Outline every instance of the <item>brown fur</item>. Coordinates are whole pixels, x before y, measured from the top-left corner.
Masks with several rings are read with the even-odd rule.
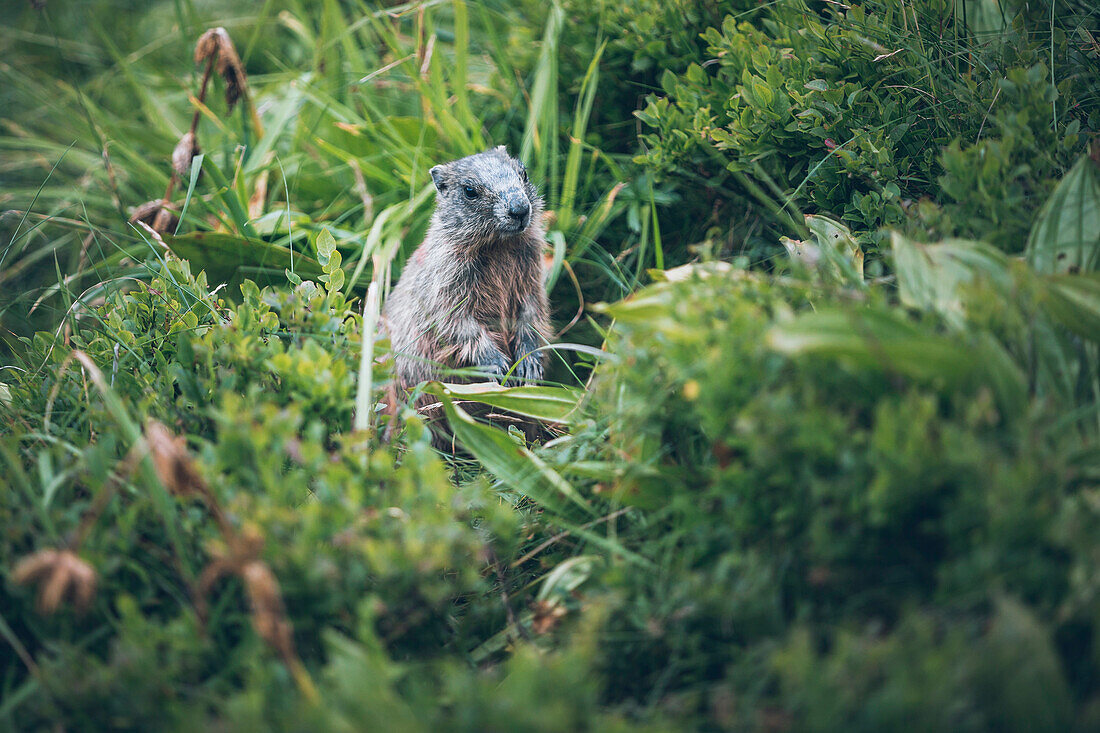
[[[423,381],[440,378],[446,368],[473,368],[482,374],[471,381],[498,380],[511,369],[509,384],[536,382],[544,376],[545,352],[530,353],[546,343],[549,334],[548,307],[542,280],[541,255],[545,235],[541,226],[542,203],[521,165],[500,147],[431,169],[437,190],[437,204],[426,238],[409,260],[384,309],[383,323],[390,336],[394,354],[396,387],[392,395],[394,409],[408,391]],[[417,401],[420,409],[435,400],[428,396]]]

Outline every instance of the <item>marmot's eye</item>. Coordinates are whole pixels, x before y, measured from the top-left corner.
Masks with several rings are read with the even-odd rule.
[[[528,176],[526,168],[522,165],[520,165],[520,175],[523,182],[528,182]]]
[[[463,192],[466,198],[471,199],[476,199],[478,196],[478,191],[472,186],[467,185],[463,187]]]

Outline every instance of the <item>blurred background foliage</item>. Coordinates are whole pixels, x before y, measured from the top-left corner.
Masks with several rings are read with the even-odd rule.
[[[1100,14],[1090,2],[720,0],[508,2],[95,2],[0,6],[0,487],[0,724],[9,729],[566,730],[1093,730],[1100,726],[1100,199]],[[394,446],[381,441],[386,341],[373,342],[368,285],[383,298],[431,216],[430,166],[499,143],[523,159],[548,203],[547,279],[557,332],[548,384],[483,392],[429,384],[461,450],[435,452],[421,415],[401,412]],[[528,446],[521,432],[473,419],[469,399],[555,423],[554,439]],[[224,27],[240,61],[208,79],[194,43],[210,28]]]

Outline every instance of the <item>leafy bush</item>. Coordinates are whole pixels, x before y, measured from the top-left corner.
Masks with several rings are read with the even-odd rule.
[[[951,223],[940,221],[940,235],[976,237],[1010,250],[1018,247],[1052,184],[1083,147],[1079,131],[1096,121],[1095,97],[1074,76],[1059,78],[1056,89],[1046,64],[1049,43],[1031,34],[1024,16],[985,42],[977,43],[964,23],[952,15],[954,5],[932,0],[911,7],[879,2],[813,13],[799,0],[773,4],[749,22],[732,15],[705,31],[706,53],[685,69],[664,71],[661,96],[653,95],[639,117],[651,131],[642,136],[646,149],[640,160],[660,174],[703,179],[727,198],[748,198],[779,233],[804,234],[797,212],[828,213],[865,233],[904,225],[913,203],[925,198],[944,206]]]
[[[1100,165],[1080,150],[1097,123],[1089,6],[1071,2],[1053,22],[1044,3],[1009,9],[1010,28],[985,4],[696,3],[569,3],[544,6],[452,3],[386,8],[270,3],[228,25],[250,77],[239,115],[214,98],[225,84],[202,70],[179,82],[206,11],[191,4],[153,5],[140,23],[104,18],[93,41],[67,37],[97,15],[21,13],[24,33],[0,32],[27,59],[45,54],[39,31],[62,34],[43,63],[3,67],[5,179],[20,210],[2,220],[6,334],[0,378],[0,646],[0,724],[21,729],[530,730],[1094,730],[1100,722],[1097,399],[1100,389]],[[427,162],[475,150],[493,139],[521,151],[550,202],[547,281],[574,343],[554,343],[568,383],[523,387],[423,384],[455,435],[456,451],[434,452],[421,415],[399,410],[395,443],[384,442],[380,396],[392,374],[369,310],[421,235],[430,207]],[[181,224],[127,222],[127,207],[156,195],[175,203]],[[640,163],[631,164],[638,89],[661,81],[666,95],[649,100]],[[498,426],[501,409],[552,423],[542,444]],[[138,53],[142,28],[161,28],[171,10],[181,36]],[[201,153],[183,145],[184,166],[166,160],[199,108]],[[712,257],[736,253],[770,257],[761,271]],[[72,62],[80,67],[57,89],[53,75]]]
[[[1074,281],[1092,292],[1071,318],[1049,299],[1067,281],[1014,266],[986,247],[963,243],[939,244],[906,261],[911,244],[899,238],[893,252],[904,299],[911,308],[917,283],[942,283],[937,299],[912,316],[877,290],[835,289],[716,268],[702,268],[682,281],[658,283],[607,309],[616,318],[618,366],[602,371],[594,399],[609,442],[600,457],[618,468],[601,488],[617,502],[646,511],[647,521],[618,533],[656,566],[649,569],[614,563],[583,587],[610,607],[601,664],[612,701],[688,709],[716,724],[736,728],[768,727],[774,719],[795,730],[938,728],[990,730],[1006,726],[1006,705],[1019,712],[1010,725],[1053,730],[1089,724],[1098,670],[1088,654],[1095,630],[1095,580],[1085,571],[1097,549],[1084,527],[1095,525],[1096,513],[1083,507],[1095,493],[1095,409],[1081,423],[1068,424],[1065,412],[1082,397],[1050,392],[1024,375],[1042,373],[1058,355],[1018,350],[1015,337],[1097,317],[1096,275]],[[1089,385],[1097,380],[1096,352],[1090,350],[1079,366]],[[949,267],[965,267],[969,277],[950,280]],[[579,456],[567,453],[560,463],[566,473]]]
[[[42,334],[27,343],[25,376],[8,384],[7,409],[23,415],[48,414],[45,434],[58,450],[42,454],[39,465],[57,480],[45,486],[47,502],[36,511],[24,502],[38,482],[24,475],[16,456],[35,428],[21,420],[5,442],[9,468],[23,479],[23,492],[5,492],[6,535],[2,550],[4,567],[11,568],[19,556],[74,534],[86,538],[81,550],[100,574],[100,601],[75,628],[101,641],[49,649],[43,645],[58,627],[35,623],[19,632],[29,652],[58,660],[41,668],[36,698],[44,714],[63,716],[78,725],[122,724],[141,728],[141,710],[127,706],[137,676],[149,686],[150,717],[162,713],[164,683],[194,685],[198,698],[215,693],[263,658],[262,647],[249,638],[240,585],[217,583],[202,592],[197,569],[235,552],[231,537],[219,537],[202,508],[184,500],[164,510],[163,486],[139,472],[127,478],[127,450],[140,461],[151,437],[130,447],[134,413],[153,416],[190,436],[217,509],[263,540],[263,561],[280,583],[287,614],[295,620],[295,642],[307,663],[322,655],[322,632],[356,630],[362,613],[393,652],[403,657],[421,655],[453,638],[454,602],[482,591],[487,536],[472,525],[475,518],[487,528],[508,528],[512,520],[483,496],[484,484],[474,484],[457,494],[426,439],[412,440],[401,464],[349,434],[360,321],[335,285],[302,284],[276,292],[244,282],[240,306],[228,307],[182,261],[154,262],[155,276],[88,314],[96,328],[74,332],[72,340],[104,374],[79,377],[68,349]],[[240,656],[241,667],[212,668],[214,650]],[[87,718],[90,698],[100,699],[103,718]],[[205,618],[191,607],[212,591]],[[77,683],[68,669],[99,670]],[[121,614],[123,635],[104,634]],[[130,549],[147,543],[156,550],[135,557]],[[30,592],[13,590],[19,609]],[[141,631],[148,623],[165,626],[154,634]],[[64,520],[51,515],[54,507],[65,507]],[[87,434],[106,437],[88,443]]]

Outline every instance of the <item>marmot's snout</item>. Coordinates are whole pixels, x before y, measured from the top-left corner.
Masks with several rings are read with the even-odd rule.
[[[531,207],[525,194],[521,192],[506,198],[501,202],[502,216],[498,216],[502,229],[508,232],[518,232],[526,228],[530,222]]]

